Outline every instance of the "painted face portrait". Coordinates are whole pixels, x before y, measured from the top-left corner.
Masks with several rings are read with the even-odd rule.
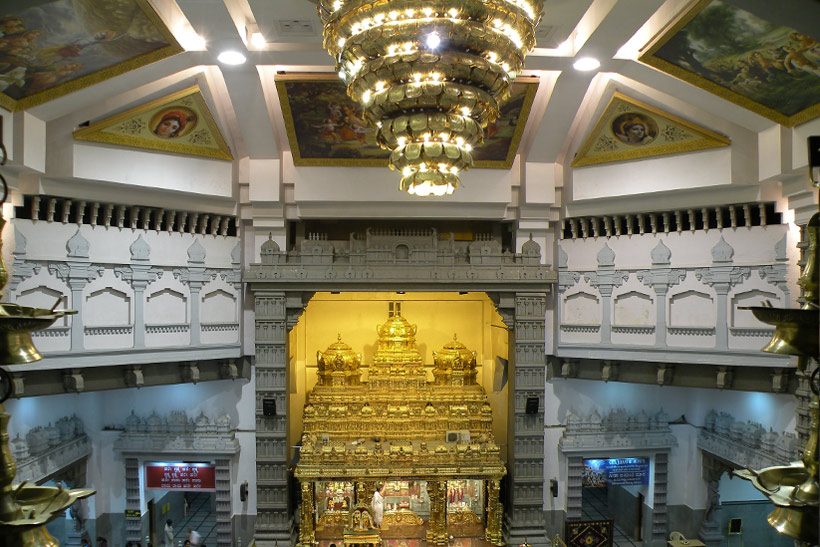
[[[656,122],[649,117],[641,113],[633,112],[618,115],[613,121],[611,127],[614,136],[620,141],[626,144],[633,145],[644,145],[654,140],[658,132],[658,128]]]
[[[153,134],[162,139],[174,139],[190,132],[196,123],[197,119],[196,115],[188,109],[178,108],[175,108],[158,113],[154,117],[151,125]]]

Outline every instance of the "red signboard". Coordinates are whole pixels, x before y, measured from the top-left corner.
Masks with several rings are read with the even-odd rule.
[[[215,490],[215,469],[213,465],[202,463],[148,463],[145,467],[145,476],[146,488],[155,488],[175,490]]]

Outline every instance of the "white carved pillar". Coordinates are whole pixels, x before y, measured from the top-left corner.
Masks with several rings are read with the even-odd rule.
[[[77,310],[77,314],[72,317],[71,324],[71,351],[78,351],[84,349],[83,294],[83,290],[87,283],[101,275],[103,271],[102,267],[92,266],[89,259],[90,244],[82,235],[79,228],[76,233],[69,239],[66,245],[67,251],[67,261],[58,263],[50,263],[48,267],[50,272],[64,281],[71,290],[71,300],[70,307]]]

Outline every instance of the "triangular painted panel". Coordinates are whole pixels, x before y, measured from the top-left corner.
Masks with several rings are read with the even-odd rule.
[[[727,137],[636,100],[630,98],[616,92],[586,140],[577,153],[571,165],[577,167],[657,156],[683,153],[712,148],[728,146],[731,141]]]
[[[149,102],[74,131],[74,139],[86,141],[120,145],[135,148],[190,155],[226,160],[233,160],[232,155],[204,99],[198,86],[193,86]]]

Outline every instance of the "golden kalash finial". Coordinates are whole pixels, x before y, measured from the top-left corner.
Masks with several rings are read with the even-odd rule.
[[[810,406],[810,433],[800,462],[795,462],[788,466],[776,466],[758,470],[741,470],[734,473],[740,477],[751,481],[756,488],[769,498],[776,507],[768,517],[769,524],[782,534],[814,546],[818,541],[818,458],[819,426],[818,407],[820,390],[818,384],[819,366],[814,371],[809,382],[813,396]],[[806,371],[809,359],[818,359],[818,281],[818,230],[820,226],[820,213],[815,213],[808,224],[808,244],[807,261],[798,282],[804,291],[805,304],[800,309],[781,309],[763,306],[749,308],[759,320],[777,327],[770,343],[762,351],[773,353],[798,356],[798,370]]]
[[[79,499],[92,495],[95,491],[88,489],[78,489],[66,490],[61,487],[45,487],[26,484],[12,485],[16,472],[16,465],[10,449],[8,426],[11,416],[5,410],[3,404],[13,393],[13,385],[10,375],[0,366],[0,441],[0,537],[3,547],[56,547],[60,543],[47,532],[46,523],[63,514],[65,510]],[[33,308],[7,303],[0,303],[0,365],[34,363],[42,358],[31,340],[31,331],[45,329],[58,319],[76,311]],[[0,295],[2,295],[8,276],[2,257],[2,240],[0,240]],[[2,205],[6,200],[8,187],[1,173],[2,194],[0,201],[0,232],[5,224],[2,214]],[[4,155],[0,166],[6,162]]]

